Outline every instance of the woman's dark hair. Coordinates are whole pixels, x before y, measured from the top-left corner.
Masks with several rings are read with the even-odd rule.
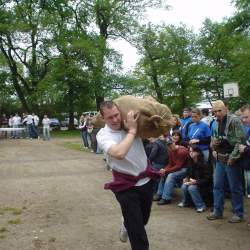
[[[172,138],[174,135],[178,135],[179,136],[179,140],[178,145],[182,145],[182,136],[180,130],[174,130],[172,133]]]
[[[204,156],[201,150],[197,145],[193,144],[192,143],[189,147],[189,150],[191,147],[193,151],[198,153],[198,157],[197,158],[198,162],[204,163]]]

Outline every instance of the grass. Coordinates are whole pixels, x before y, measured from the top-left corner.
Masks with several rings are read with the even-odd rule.
[[[80,137],[80,131],[78,130],[67,130],[63,131],[59,130],[55,130],[51,132],[51,136],[54,137],[58,137],[56,138],[61,137],[65,138],[70,137]]]
[[[83,149],[83,147],[81,143],[74,143],[70,142],[66,142],[63,144],[65,148],[75,150],[81,151],[85,151],[87,152],[88,150]]]
[[[0,227],[0,233],[3,233],[9,231],[4,227]]]
[[[21,224],[21,219],[19,218],[11,220],[10,221],[9,219],[8,224],[16,225],[17,224]]]
[[[0,215],[2,215],[6,212],[10,212],[14,215],[20,215],[22,213],[22,209],[9,207],[0,207]]]

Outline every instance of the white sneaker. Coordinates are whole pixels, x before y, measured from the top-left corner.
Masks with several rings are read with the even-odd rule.
[[[178,205],[178,207],[182,207],[181,208],[185,207],[185,204],[182,202],[181,201]]]
[[[204,207],[200,208],[198,208],[196,209],[197,213],[200,213],[205,212],[206,208]]]
[[[126,229],[123,223],[122,222],[120,229],[119,235],[120,241],[125,243],[126,241],[127,243],[128,238],[128,234]]]
[[[247,198],[249,198],[250,200],[250,194],[248,194]]]

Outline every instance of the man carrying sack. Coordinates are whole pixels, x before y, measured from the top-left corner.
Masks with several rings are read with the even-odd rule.
[[[214,204],[214,211],[206,218],[209,220],[214,220],[223,218],[224,200],[224,182],[226,177],[228,179],[231,195],[233,211],[233,215],[229,222],[232,223],[242,222],[244,213],[243,200],[242,171],[241,167],[238,161],[239,157],[240,159],[239,145],[244,142],[244,131],[242,123],[239,118],[234,115],[229,113],[224,103],[220,100],[213,102],[212,108],[217,120],[218,125],[213,134],[211,145],[213,157],[216,159],[216,166],[214,172],[214,184],[213,188]]]
[[[106,125],[98,132],[97,137],[98,144],[104,152],[107,162],[112,169],[113,181],[104,185],[106,189],[112,190],[121,208],[124,221],[122,223],[120,230],[120,240],[125,243],[129,237],[132,250],[149,250],[149,244],[145,228],[150,216],[153,194],[153,181],[150,179],[159,177],[159,173],[151,169],[151,168],[148,164],[146,154],[143,145],[142,140],[136,136],[138,127],[138,122],[139,114],[133,111],[129,111],[124,122],[128,130],[126,131],[122,129],[122,117],[120,111],[115,103],[111,101],[106,101],[100,104],[100,112]]]

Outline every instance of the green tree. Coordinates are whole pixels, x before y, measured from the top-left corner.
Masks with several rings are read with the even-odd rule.
[[[165,102],[170,105],[177,111],[188,105],[190,105],[195,101],[199,100],[198,92],[195,87],[195,79],[197,66],[195,61],[196,57],[196,50],[195,37],[192,31],[187,29],[185,26],[176,27],[172,25],[164,27],[157,27],[150,25],[143,27],[140,35],[138,39],[138,45],[140,53],[143,55],[138,65],[142,73],[143,73],[150,78],[146,80],[151,80],[151,84],[149,87],[156,93],[157,99],[161,102]]]
[[[89,9],[89,13],[92,13],[91,20],[90,22],[94,21],[96,25],[98,31],[96,33],[99,38],[100,42],[99,51],[99,55],[97,58],[96,63],[92,65],[93,78],[95,95],[97,107],[99,107],[100,102],[104,100],[104,96],[107,95],[106,87],[109,83],[104,80],[109,78],[105,73],[109,67],[107,63],[108,56],[107,52],[109,39],[117,39],[121,38],[129,40],[136,31],[138,26],[138,22],[143,16],[145,12],[147,7],[153,7],[162,6],[162,0],[134,0],[130,1],[122,0],[94,0],[90,1],[86,1],[86,5]],[[115,61],[114,60],[114,65],[117,65]]]
[[[30,0],[24,0],[20,1],[2,1],[0,5],[0,48],[1,54],[5,57],[11,74],[11,82],[22,104],[23,107],[27,112],[34,108],[39,109],[33,96],[40,82],[46,75],[48,68],[48,64],[50,60],[49,51],[47,40],[46,31],[42,25],[41,20],[43,17],[43,13],[40,7],[40,1]]]

